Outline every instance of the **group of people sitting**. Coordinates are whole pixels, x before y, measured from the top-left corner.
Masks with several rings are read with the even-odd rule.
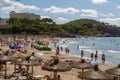
[[[27,71],[24,67],[21,66],[23,65],[19,65],[18,68],[15,69],[17,70],[16,73],[21,73],[21,75],[26,75]]]
[[[52,74],[48,75],[46,75],[42,78],[44,79],[49,80],[62,80],[60,76],[61,75],[58,75],[55,77],[52,76]]]

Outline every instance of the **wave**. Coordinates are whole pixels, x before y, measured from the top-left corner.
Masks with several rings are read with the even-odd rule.
[[[59,47],[67,47],[67,45],[63,44],[64,45],[59,45]]]
[[[70,45],[78,44],[77,43],[76,41],[72,41],[72,42],[67,43]]]
[[[106,52],[115,53],[120,53],[120,51],[109,50]]]
[[[83,46],[79,46],[79,49],[88,49],[90,47]]]

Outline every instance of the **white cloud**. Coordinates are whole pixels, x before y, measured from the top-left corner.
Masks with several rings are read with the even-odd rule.
[[[99,4],[106,3],[109,1],[105,0],[93,0],[91,1],[95,4]]]
[[[118,5],[117,8],[120,8],[120,5]]]
[[[105,17],[113,17],[115,16],[111,13],[106,14],[100,13],[99,12],[100,16]]]
[[[9,0],[0,0],[0,5],[8,4],[12,2]]]
[[[42,20],[44,18],[51,18],[48,16],[41,16]]]
[[[102,19],[98,19],[101,21],[112,24],[113,25],[114,24],[115,25],[119,25],[120,27],[120,18],[104,18]]]
[[[98,17],[98,12],[96,10],[90,9],[81,9],[81,16],[94,17]]]
[[[3,0],[4,2],[4,4],[8,4],[9,6],[2,7],[1,6],[0,11],[4,12],[8,12],[13,11],[13,10],[18,12],[26,10],[30,11],[28,10],[39,10],[39,8],[35,6],[31,5],[25,5],[19,2],[16,2],[8,0]],[[6,2],[5,3],[5,1],[6,1]]]
[[[51,8],[45,8],[44,10],[45,12],[58,13],[67,13],[72,14],[80,12],[78,9],[72,8],[61,8],[53,6],[49,7]]]
[[[69,19],[61,17],[59,17],[56,19],[60,22],[66,22],[71,21]]]

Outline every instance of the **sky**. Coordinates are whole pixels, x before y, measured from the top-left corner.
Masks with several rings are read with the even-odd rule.
[[[35,13],[36,14],[41,15],[41,18],[50,18],[58,24],[63,24],[73,20],[85,18],[92,19],[103,22],[108,23],[113,25],[117,25],[120,26],[120,0],[0,0],[0,17],[3,18],[9,18],[9,13],[10,11],[23,12]]]

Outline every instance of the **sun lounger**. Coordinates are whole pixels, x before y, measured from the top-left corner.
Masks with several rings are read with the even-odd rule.
[[[32,77],[36,78],[34,79],[37,80],[42,80],[42,76],[41,75],[37,75]]]

